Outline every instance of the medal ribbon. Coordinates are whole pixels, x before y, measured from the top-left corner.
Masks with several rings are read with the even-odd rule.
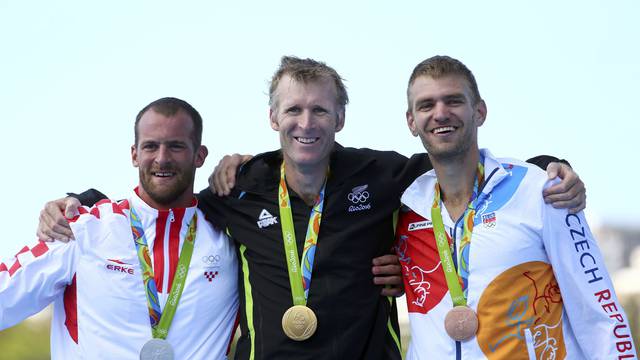
[[[131,227],[142,272],[143,282],[145,289],[153,337],[163,339],[167,337],[169,328],[173,319],[185,283],[194,246],[197,224],[197,213],[195,213],[189,224],[186,236],[182,247],[170,293],[164,308],[164,312],[160,309],[158,293],[148,248],[148,245],[141,221],[133,207],[131,207],[130,215]]]
[[[452,299],[454,306],[463,306],[467,304],[470,242],[474,224],[475,208],[478,202],[479,191],[484,180],[484,168],[482,159],[478,164],[474,186],[472,195],[464,214],[463,223],[463,234],[460,242],[459,259],[459,265],[456,273],[455,267],[452,258],[452,248],[456,244],[449,244],[446,234],[441,213],[441,192],[439,184],[436,182],[435,189],[434,200],[431,211],[432,219],[438,252],[441,260],[445,277]]]
[[[289,196],[285,178],[285,164],[283,160],[281,167],[281,176],[279,186],[279,209],[281,220],[281,224],[285,253],[293,301],[294,305],[306,305],[310,286],[316,247],[322,215],[326,183],[326,179],[315,202],[311,212],[307,229],[301,262],[298,264],[298,255],[293,218]]]

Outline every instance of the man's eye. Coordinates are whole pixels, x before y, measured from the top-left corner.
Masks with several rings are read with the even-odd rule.
[[[314,108],[313,111],[316,115],[323,115],[328,113],[328,111],[326,109],[322,108]]]
[[[157,145],[155,144],[145,144],[141,147],[145,150],[155,150],[157,147]]]
[[[421,111],[428,111],[432,108],[432,104],[425,103],[418,106],[418,110]]]
[[[172,150],[182,150],[187,147],[183,144],[171,144],[170,147]]]
[[[286,112],[288,114],[299,114],[301,111],[302,110],[298,107],[293,107],[286,109],[285,113]]]

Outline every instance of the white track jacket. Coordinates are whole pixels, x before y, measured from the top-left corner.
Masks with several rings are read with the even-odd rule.
[[[0,330],[14,325],[54,302],[51,336],[51,359],[138,359],[140,349],[152,336],[139,262],[129,220],[129,209],[132,204],[141,219],[147,239],[161,306],[163,309],[172,283],[179,255],[191,219],[196,211],[198,219],[194,251],[184,289],[167,338],[173,347],[177,359],[225,359],[237,315],[237,261],[233,245],[223,233],[215,229],[195,206],[165,211],[155,210],[142,201],[134,191],[129,199],[116,203],[104,199],[91,208],[81,207],[79,215],[72,220],[71,225],[76,240],[68,243],[55,242],[51,243],[40,242],[33,247],[25,247],[13,258],[0,264]]]
[[[544,203],[541,190],[547,185],[547,175],[537,167],[512,159],[496,159],[486,150],[481,150],[485,158],[485,184],[482,192],[489,194],[485,201],[478,204],[470,246],[469,265],[468,305],[478,313],[479,325],[477,336],[465,342],[456,342],[447,335],[444,328],[444,318],[453,305],[445,279],[434,238],[431,214],[436,176],[433,170],[422,175],[405,191],[401,202],[409,208],[402,212],[399,220],[396,249],[402,263],[412,338],[406,359],[636,359],[628,319],[617,299],[599,249],[582,213],[573,215]],[[454,224],[443,205],[442,214],[449,241],[458,249],[462,230],[462,220]],[[457,249],[453,257],[457,264]]]

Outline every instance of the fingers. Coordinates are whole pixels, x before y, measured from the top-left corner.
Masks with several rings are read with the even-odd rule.
[[[381,296],[400,296],[404,293],[403,282],[401,272],[402,268],[396,255],[388,254],[373,259],[372,272],[374,276],[373,280],[375,285],[385,285],[381,292]]]
[[[404,288],[401,286],[397,287],[384,287],[381,292],[381,296],[389,296],[398,297],[403,295],[404,293]]]
[[[393,254],[387,254],[374,258],[372,261],[375,269],[376,266],[391,265],[396,265],[400,266],[399,261],[397,256]],[[397,272],[400,273],[400,271]]]
[[[558,176],[561,180],[560,182],[544,190],[543,194],[547,203],[551,203],[559,201],[566,201],[575,198],[578,194],[580,192],[584,190],[584,186],[576,173],[566,164],[554,163],[550,163],[547,169],[547,173],[550,180]]]
[[[215,168],[213,174],[210,176],[209,181],[210,187],[213,192],[220,196],[228,196],[235,185],[236,175],[238,169],[248,157],[250,160],[251,156],[236,154],[231,155],[227,155],[223,157]]]
[[[373,262],[372,272],[375,277],[387,277],[396,276],[400,277],[400,284],[401,282],[401,266],[397,256],[392,254],[388,254],[373,259],[372,264]],[[395,284],[399,282],[392,283],[388,282],[382,282],[376,284]]]
[[[391,276],[374,276],[374,284],[379,285],[385,285],[381,291],[381,296],[400,296],[404,294],[403,280],[401,275],[395,275]]]
[[[586,193],[580,193],[574,198],[567,201],[557,201],[551,204],[555,208],[564,209],[568,209],[569,213],[575,214],[585,209],[586,207]]]
[[[80,204],[76,199],[72,199],[76,201],[68,201],[64,198],[46,203],[44,208],[40,213],[37,234],[38,238],[45,241],[61,240],[66,242],[74,238],[73,234],[67,221],[63,215],[63,211],[74,214]]]
[[[576,213],[583,210],[586,206],[586,190],[584,184],[575,171],[565,164],[555,163],[551,163],[546,170],[550,179],[555,177],[555,175],[559,176],[563,181],[546,189],[543,193],[545,202],[550,204],[555,208],[568,208],[570,213]]]

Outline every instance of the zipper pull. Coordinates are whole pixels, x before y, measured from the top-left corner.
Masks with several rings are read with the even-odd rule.
[[[170,209],[169,212],[169,220],[172,224],[175,220],[174,213],[172,209]]]

